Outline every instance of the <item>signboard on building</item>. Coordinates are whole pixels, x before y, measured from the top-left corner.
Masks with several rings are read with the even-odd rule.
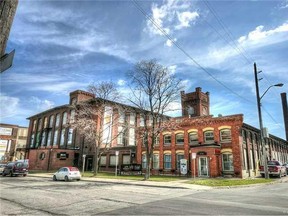
[[[187,159],[181,159],[180,162],[180,170],[181,174],[186,175],[187,173]]]
[[[4,135],[11,136],[12,134],[13,128],[8,128],[0,127],[0,135]]]

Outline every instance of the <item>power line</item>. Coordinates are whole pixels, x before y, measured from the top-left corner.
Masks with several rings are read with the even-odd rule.
[[[244,52],[248,53],[247,52],[240,44],[236,44],[234,37],[230,30],[229,30],[221,19],[217,14],[213,7],[206,1],[203,1],[206,6],[210,11],[212,14],[216,19],[216,20],[227,35],[230,41],[223,37],[213,26],[212,29],[217,32],[220,36],[224,38],[225,41],[234,49],[246,60],[248,64],[252,64],[253,60],[249,59],[244,53]],[[230,40],[232,43],[232,45],[231,46]]]
[[[229,91],[231,92],[240,98],[251,103],[253,103],[253,102],[244,97],[243,97],[236,92],[234,91],[222,82],[219,80],[212,74],[201,65],[188,53],[167,33],[153,18],[146,13],[136,0],[133,0],[134,3],[137,8],[146,18],[150,20],[153,25],[169,40],[181,51],[191,60],[192,60],[195,65],[196,65],[202,70],[206,73],[213,79]]]
[[[149,19],[154,26],[169,40],[181,51],[191,60],[192,60],[195,65],[196,65],[202,70],[206,73],[213,79],[229,91],[243,100],[244,100],[250,103],[255,104],[255,102],[251,101],[244,97],[243,97],[236,92],[234,91],[222,82],[219,80],[199,63],[188,53],[164,30],[151,16],[149,16],[139,4],[137,1],[138,0],[133,0],[133,2],[138,10],[148,19]],[[276,121],[269,112],[265,109],[264,110],[271,118],[276,124],[280,124],[276,122]],[[238,49],[242,54],[242,55],[246,60],[250,65],[250,63],[251,61],[243,54],[239,48]],[[230,39],[233,41],[231,34],[232,35],[230,32]],[[222,23],[223,28],[225,29],[224,25]],[[235,43],[236,47],[238,46]],[[242,49],[245,51],[243,48]]]

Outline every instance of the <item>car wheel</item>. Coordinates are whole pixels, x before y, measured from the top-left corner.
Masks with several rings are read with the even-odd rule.
[[[80,179],[77,179],[77,181],[80,181]]]
[[[53,177],[53,181],[57,181],[57,179],[55,175]]]
[[[263,174],[261,174],[261,177],[264,178],[266,176]]]
[[[7,175],[3,172],[2,175],[4,177]]]
[[[65,180],[66,182],[70,180],[69,179],[68,176],[65,176]]]
[[[23,177],[26,177],[27,175],[28,174],[23,174]]]

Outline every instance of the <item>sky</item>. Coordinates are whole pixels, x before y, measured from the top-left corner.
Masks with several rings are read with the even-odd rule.
[[[196,87],[201,87],[203,92],[210,92],[210,113],[215,116],[224,115],[243,114],[245,123],[259,128],[253,63],[256,62],[258,70],[263,71],[257,75],[263,80],[259,81],[260,96],[272,85],[279,83],[285,84],[282,88],[272,87],[261,100],[262,106],[263,123],[270,133],[285,140],[284,120],[280,93],[288,91],[288,0],[259,1],[255,0],[247,1],[151,1],[73,0],[21,0],[18,5],[7,46],[6,52],[16,51],[12,67],[0,75],[1,89],[0,95],[1,109],[1,123],[14,124],[28,127],[28,117],[48,109],[69,103],[69,93],[78,89],[87,91],[87,87],[91,82],[108,81],[115,82],[124,96],[129,96],[127,84],[130,78],[125,75],[138,61],[154,59],[167,68],[185,84],[185,92],[194,92]],[[178,111],[169,115],[180,116],[180,92],[179,101],[172,104]]]

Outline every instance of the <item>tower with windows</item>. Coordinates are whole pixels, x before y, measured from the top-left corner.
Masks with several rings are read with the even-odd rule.
[[[203,93],[205,92],[202,92],[200,87],[196,87],[195,92],[187,93],[184,92],[186,91],[181,91],[181,97],[182,115],[183,117],[187,116],[191,117],[195,117],[204,116],[210,115],[210,107],[209,92]]]

